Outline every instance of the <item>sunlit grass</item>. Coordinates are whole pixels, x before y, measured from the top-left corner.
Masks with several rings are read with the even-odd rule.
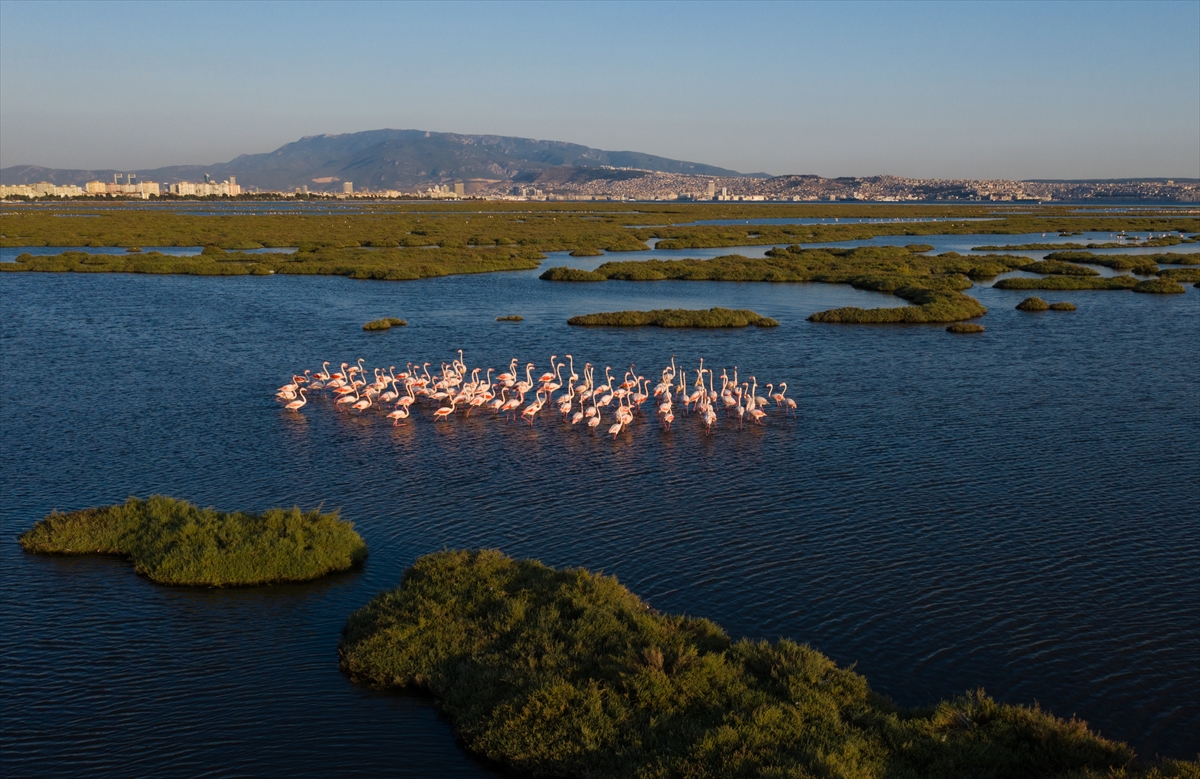
[[[1174,280],[1163,278],[1141,281],[1131,289],[1137,293],[1160,294],[1179,294],[1185,292],[1185,288]]]
[[[1195,763],[1164,762],[1152,769],[1133,768],[1134,753],[1126,745],[1103,739],[1080,721],[1059,719],[1035,706],[1001,705],[978,690],[925,709],[905,709],[872,692],[866,680],[810,647],[790,641],[735,641],[709,620],[657,613],[613,578],[577,569],[555,570],[533,560],[516,561],[496,551],[444,551],[417,559],[396,589],[381,594],[349,618],[340,649],[343,668],[354,680],[380,687],[430,691],[468,749],[520,775],[590,777],[814,777],[922,779],[1009,779],[1013,777],[1112,777],[1195,776]]]
[[[774,319],[762,316],[751,310],[734,310],[722,308],[712,308],[707,310],[669,309],[645,311],[627,311],[600,313],[573,317],[568,320],[568,324],[578,326],[610,326],[629,327],[652,326],[671,328],[738,328],[753,325],[757,327],[776,327],[779,323]]]
[[[1107,278],[1064,276],[1055,276],[1038,278],[1016,277],[1001,279],[994,284],[995,289],[1012,290],[1055,290],[1059,291],[1074,290],[1126,290],[1134,288],[1139,282],[1129,274]]]
[[[554,281],[579,282],[599,282],[608,280],[606,276],[590,271],[562,266],[547,269],[539,278],[543,280]]]
[[[115,554],[131,558],[137,572],[163,584],[207,586],[249,585],[308,580],[358,565],[367,557],[367,547],[350,523],[340,520],[336,513],[303,512],[298,508],[273,508],[258,514],[202,509],[186,501],[156,495],[144,500],[131,498],[124,504],[47,516],[18,538],[26,552],[57,554]]]
[[[373,320],[363,324],[362,329],[366,331],[373,331],[386,330],[394,327],[407,326],[406,320],[392,317]]]
[[[1099,272],[1094,269],[1072,263],[1052,260],[1035,261],[1021,267],[1020,270],[1029,272],[1052,275],[1079,276],[1085,277],[1092,276],[1098,276]]]
[[[1044,300],[1037,296],[1026,298],[1017,305],[1015,309],[1028,312],[1040,312],[1050,310],[1050,305]]]

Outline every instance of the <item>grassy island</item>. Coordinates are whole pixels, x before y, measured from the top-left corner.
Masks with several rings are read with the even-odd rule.
[[[1064,301],[1056,302],[1049,305],[1049,310],[1064,312],[1077,310],[1077,307],[1072,303]]]
[[[1021,267],[1020,270],[1030,272],[1051,275],[1078,276],[1099,276],[1099,272],[1094,269],[1072,263],[1053,260],[1043,260],[1030,263]]]
[[[324,248],[304,247],[293,253],[250,253],[224,250],[209,246],[200,255],[188,256],[167,255],[157,252],[122,255],[110,255],[73,251],[48,256],[19,255],[14,263],[0,263],[0,272],[100,272],[229,276],[286,274],[301,275],[338,275],[358,279],[407,280],[459,274],[536,269],[544,256],[507,247],[443,249],[436,248],[408,249]]]
[[[570,256],[575,257],[588,257],[603,256],[604,252],[598,249],[592,248],[579,248],[570,252]]]
[[[1070,242],[1048,243],[1035,243],[1000,245],[990,245],[973,247],[972,251],[1002,252],[1015,251],[1045,251],[1124,248],[1147,247],[1162,247],[1179,245],[1190,241],[1180,236],[1168,236],[1145,241],[1106,242],[1078,243]]]
[[[1185,288],[1174,280],[1161,278],[1143,281],[1132,287],[1132,291],[1137,293],[1160,294],[1177,294],[1185,292]]]
[[[606,276],[590,271],[562,266],[558,266],[547,270],[540,275],[540,280],[575,282],[598,282],[607,280]]]
[[[1040,312],[1049,310],[1050,306],[1046,301],[1038,297],[1028,297],[1016,306],[1017,310],[1029,312]]]
[[[115,554],[131,558],[137,572],[163,584],[202,586],[238,586],[309,580],[354,567],[367,557],[367,548],[361,537],[335,513],[303,512],[299,509],[270,509],[260,514],[222,512],[163,496],[153,496],[143,501],[132,497],[124,504],[46,516],[18,539],[26,552],[53,554]]]
[[[722,308],[712,308],[707,310],[669,309],[645,311],[626,311],[602,313],[573,317],[568,320],[568,324],[578,326],[608,326],[629,327],[652,326],[672,328],[738,328],[753,325],[759,327],[776,327],[779,323],[774,319],[762,316],[751,310],[734,310]]]
[[[519,315],[509,315],[507,316],[501,316],[496,318],[496,321],[501,322],[516,322],[523,321],[523,317]]]
[[[947,327],[945,331],[955,334],[975,334],[985,332],[985,327],[981,325],[972,323],[956,323]]]
[[[361,327],[365,331],[375,331],[386,330],[395,327],[407,326],[407,320],[391,317],[373,320],[366,323]]]
[[[985,279],[1029,264],[1029,258],[1011,255],[966,256],[951,252],[934,256],[923,254],[924,245],[810,249],[793,245],[769,250],[764,258],[749,258],[739,255],[727,255],[708,260],[691,259],[605,262],[593,272],[554,267],[541,275],[546,280],[606,280],[647,281],[670,280],[844,283],[862,289],[891,293],[916,305],[893,308],[865,309],[850,307],[821,312],[809,317],[813,322],[863,323],[950,323],[984,315],[987,308],[961,291],[973,286],[972,279]]]
[[[1200,281],[1200,267],[1190,267],[1188,268],[1172,268],[1164,270],[1160,270],[1157,274],[1161,279],[1168,279],[1180,282],[1188,283]]]
[[[1104,266],[1123,272],[1133,272],[1142,275],[1147,275],[1157,272],[1159,268],[1155,260],[1156,255],[1097,255],[1091,252],[1060,251],[1047,254],[1044,261],[1059,261],[1081,263]]]
[[[1008,290],[1050,290],[1054,291],[1077,290],[1126,290],[1134,288],[1139,282],[1131,276],[1123,275],[1109,278],[1064,276],[1055,276],[1039,278],[1018,277],[1002,279],[995,283],[994,288]]]
[[[1068,778],[1195,776],[1196,764],[1173,761],[1136,769],[1131,748],[1096,735],[1081,720],[1062,720],[1036,707],[999,704],[979,691],[923,709],[905,710],[872,691],[864,678],[808,646],[789,641],[735,641],[710,620],[659,614],[612,578],[578,569],[555,570],[535,561],[516,561],[496,551],[445,551],[420,558],[405,573],[399,588],[383,593],[348,618],[340,648],[343,669],[356,681],[382,688],[419,689],[431,692],[468,749],[520,775],[588,777],[813,777],[931,779],[1038,777]]]

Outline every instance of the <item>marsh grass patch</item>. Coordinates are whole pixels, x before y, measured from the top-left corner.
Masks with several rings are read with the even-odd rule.
[[[394,317],[388,317],[370,321],[364,324],[361,328],[365,331],[376,331],[387,330],[393,327],[403,327],[408,325],[406,320]]]
[[[275,508],[259,513],[221,512],[157,494],[145,500],[131,497],[126,503],[47,516],[18,538],[25,552],[63,555],[110,554],[125,556],[134,562],[135,571],[163,584],[202,586],[239,586],[310,580],[359,565],[367,557],[367,546],[351,524],[340,519],[336,513]]]

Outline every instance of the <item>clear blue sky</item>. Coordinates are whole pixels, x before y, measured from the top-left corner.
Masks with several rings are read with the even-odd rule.
[[[1170,2],[710,3],[208,3],[3,2],[0,6],[0,164],[123,169],[224,161],[239,154],[269,151],[300,136],[393,127],[565,140],[611,150],[634,150],[754,172],[935,177],[1067,178],[1200,175],[1200,0]]]

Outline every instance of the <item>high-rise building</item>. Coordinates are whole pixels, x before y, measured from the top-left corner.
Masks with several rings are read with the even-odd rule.
[[[464,196],[465,192],[465,188],[463,182],[456,182],[454,185],[454,192],[455,196],[460,198]]]
[[[715,198],[715,181],[709,180],[707,187],[707,197],[710,201]]]
[[[353,194],[353,182],[349,181],[343,182],[343,193],[347,195]]]

